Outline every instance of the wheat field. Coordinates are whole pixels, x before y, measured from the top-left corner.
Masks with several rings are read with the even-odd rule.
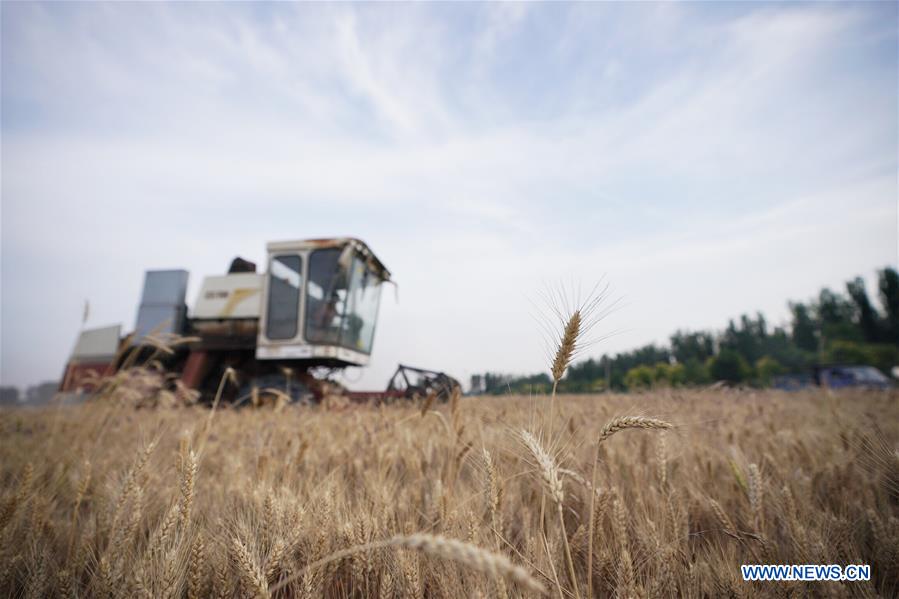
[[[95,401],[83,405],[1,412],[0,593],[13,597],[408,597],[551,596],[556,597],[895,596],[899,589],[899,411],[896,392],[802,392],[667,389],[639,395],[459,397],[448,403],[419,402],[377,406],[324,407],[135,409],[121,402]],[[740,563],[871,564],[870,582],[752,583],[740,579]]]

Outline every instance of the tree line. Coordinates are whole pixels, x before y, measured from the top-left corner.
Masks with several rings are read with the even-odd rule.
[[[845,295],[824,287],[813,301],[789,302],[790,326],[770,326],[762,313],[743,315],[737,320],[731,319],[723,331],[695,331],[679,330],[671,335],[667,345],[650,344],[631,351],[583,360],[572,365],[559,386],[562,392],[589,392],[606,390],[632,390],[651,387],[701,385],[719,381],[764,387],[770,385],[776,376],[788,374],[807,374],[814,364],[842,364],[871,365],[886,373],[899,363],[899,274],[894,268],[888,267],[878,271],[877,305],[870,299],[863,279],[858,277],[846,283]],[[483,377],[485,393],[540,393],[550,390],[551,380],[547,373],[518,376],[487,372]]]

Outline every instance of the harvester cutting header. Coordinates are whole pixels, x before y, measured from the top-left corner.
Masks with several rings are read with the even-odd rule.
[[[268,243],[267,248],[267,273],[256,273],[256,264],[236,257],[225,275],[205,277],[193,310],[189,315],[185,302],[189,272],[182,270],[147,270],[134,333],[122,339],[119,326],[82,331],[68,364],[60,390],[90,389],[96,377],[114,373],[142,352],[159,357],[167,372],[179,375],[181,385],[210,396],[228,367],[236,373],[240,386],[231,392],[232,400],[269,389],[286,390],[293,400],[309,397],[321,399],[324,394],[338,392],[356,398],[395,398],[435,392],[444,396],[459,387],[458,382],[443,373],[400,366],[386,391],[348,393],[327,377],[336,370],[370,363],[382,286],[391,280],[391,273],[363,241],[353,238],[333,238]],[[157,348],[167,340],[173,340],[161,355]]]

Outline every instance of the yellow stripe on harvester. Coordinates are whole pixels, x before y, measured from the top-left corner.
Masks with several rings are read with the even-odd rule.
[[[257,288],[238,288],[233,291],[221,312],[220,316],[224,317],[231,316],[237,305],[244,300],[261,291]]]

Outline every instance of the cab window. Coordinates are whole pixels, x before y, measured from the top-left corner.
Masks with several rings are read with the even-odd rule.
[[[347,307],[340,344],[349,349],[369,354],[371,353],[375,326],[378,312],[381,286],[381,280],[373,274],[363,261],[355,257],[351,266]]]
[[[310,256],[306,302],[306,323],[305,334],[307,342],[321,344],[339,344],[341,328],[346,305],[347,293],[347,283],[346,268],[340,265],[341,248],[326,248],[313,251]]]
[[[292,339],[296,337],[298,330],[298,313],[300,293],[302,278],[302,262],[300,256],[296,255],[275,256],[271,262],[269,270],[270,284],[267,311],[266,336],[270,339],[277,340]]]

